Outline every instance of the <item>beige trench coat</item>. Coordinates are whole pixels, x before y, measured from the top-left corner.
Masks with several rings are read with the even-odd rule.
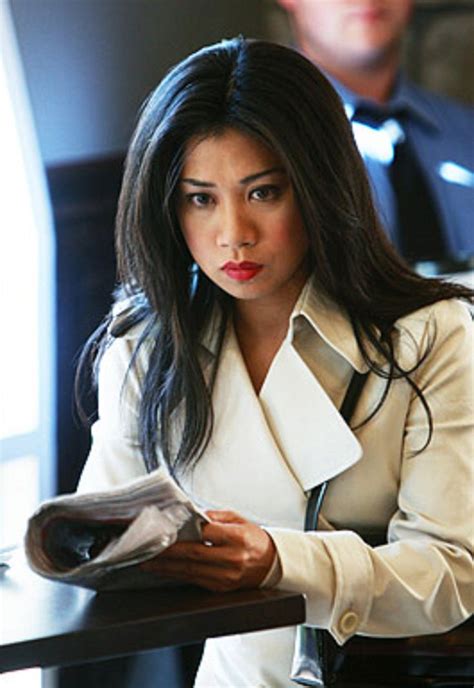
[[[406,381],[394,381],[381,411],[353,434],[337,412],[353,370],[367,371],[347,317],[333,305],[318,298],[310,281],[303,291],[291,317],[287,338],[276,356],[258,397],[254,391],[231,328],[225,342],[214,391],[215,425],[212,440],[193,473],[183,480],[185,488],[202,507],[233,509],[265,527],[276,544],[282,575],[278,587],[306,593],[308,623],[328,629],[340,644],[355,634],[389,637],[441,632],[458,624],[473,612],[473,398],[472,323],[466,307],[454,301],[442,302],[409,315],[397,322],[397,351],[402,367],[411,368],[431,341],[432,349],[414,376],[429,402],[434,422],[434,434],[428,448],[416,455],[428,436],[426,413]],[[140,368],[129,376],[123,396],[119,393],[137,334],[132,332],[114,342],[102,361],[99,384],[99,419],[93,429],[93,446],[80,482],[81,491],[115,485],[143,474],[144,468],[135,440]],[[294,628],[208,640],[196,683],[200,688],[245,688],[289,686]],[[330,479],[318,533],[302,533],[308,489]],[[385,380],[370,374],[351,425],[361,422],[373,410],[383,391]],[[372,549],[353,531],[386,527],[388,544]],[[212,356],[212,340],[208,341],[205,355]]]

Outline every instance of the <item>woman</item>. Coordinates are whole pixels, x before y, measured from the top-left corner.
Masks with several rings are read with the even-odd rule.
[[[197,503],[212,509],[202,537],[210,544],[178,543],[146,566],[153,571],[214,590],[275,585],[307,594],[307,623],[328,630],[340,645],[356,633],[386,637],[442,632],[469,616],[471,491],[470,454],[472,407],[471,321],[467,309],[455,299],[473,297],[469,289],[417,276],[397,257],[378,225],[364,169],[339,99],[321,73],[297,52],[264,42],[235,39],[198,51],[171,71],[145,104],[127,158],[117,220],[117,247],[121,293],[93,348],[99,347],[99,418],[93,429],[93,446],[79,485],[82,490],[112,486],[156,469],[171,471]],[[294,628],[208,640],[197,679],[197,686],[289,686]],[[302,532],[308,492],[329,480],[317,532]],[[338,411],[354,372],[369,373],[349,428]],[[373,548],[357,533],[382,528],[389,543]]]

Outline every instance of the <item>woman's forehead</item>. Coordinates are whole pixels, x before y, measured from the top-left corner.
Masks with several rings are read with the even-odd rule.
[[[237,176],[245,176],[246,173],[251,174],[254,168],[284,168],[281,158],[274,150],[257,138],[237,129],[229,127],[218,132],[196,135],[189,140],[185,148],[183,176],[190,172],[204,172],[208,170],[224,170],[232,168]]]

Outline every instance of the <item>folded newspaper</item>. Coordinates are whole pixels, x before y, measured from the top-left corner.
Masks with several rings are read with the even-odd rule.
[[[29,520],[25,540],[25,552],[29,564],[34,571],[47,578],[99,590],[121,589],[176,584],[168,579],[161,578],[155,573],[143,571],[137,564],[152,558],[178,540],[201,540],[201,525],[209,520],[171,478],[161,468],[146,476],[106,491],[63,495],[44,502]]]

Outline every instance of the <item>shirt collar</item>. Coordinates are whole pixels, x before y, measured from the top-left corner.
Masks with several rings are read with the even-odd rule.
[[[393,92],[387,106],[390,110],[397,111],[402,111],[408,114],[411,118],[415,119],[425,126],[438,130],[441,128],[435,113],[429,101],[423,97],[423,92],[419,87],[415,87],[403,74],[399,74],[396,80]],[[352,91],[330,75],[326,73],[328,79],[339,95],[343,102],[348,118],[351,119],[357,107],[370,105],[374,105],[372,100],[363,97]]]

